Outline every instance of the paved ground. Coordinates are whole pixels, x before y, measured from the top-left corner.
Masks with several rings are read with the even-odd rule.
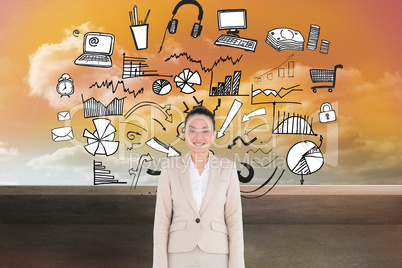
[[[267,267],[402,267],[402,193],[398,195],[387,195],[270,195],[254,200],[243,199],[245,249],[246,267],[254,268]],[[152,267],[152,230],[155,196],[128,195],[82,194],[78,195],[64,194],[31,195],[27,194],[4,194],[0,195],[0,267]]]

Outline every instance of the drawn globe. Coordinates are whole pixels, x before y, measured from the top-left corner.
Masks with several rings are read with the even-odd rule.
[[[310,141],[302,141],[292,146],[288,152],[287,157],[287,164],[289,169],[295,174],[300,175],[304,175],[311,174],[317,171],[322,167],[324,162],[324,158],[322,153],[316,144]]]

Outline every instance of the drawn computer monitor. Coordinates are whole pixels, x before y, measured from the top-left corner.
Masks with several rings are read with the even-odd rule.
[[[219,30],[228,30],[227,33],[229,34],[233,34],[237,35],[239,33],[238,29],[246,29],[247,27],[247,21],[246,10],[244,9],[229,9],[225,10],[218,10],[217,14],[218,16],[218,24]]]

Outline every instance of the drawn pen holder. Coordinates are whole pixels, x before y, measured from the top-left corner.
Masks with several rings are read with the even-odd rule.
[[[130,27],[134,41],[135,45],[137,50],[147,49],[148,47],[148,31],[149,25],[147,24],[141,24],[139,25],[131,25]]]

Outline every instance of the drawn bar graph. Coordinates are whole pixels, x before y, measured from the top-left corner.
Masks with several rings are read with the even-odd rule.
[[[149,67],[145,62],[147,58],[129,57],[124,53],[123,54],[123,70],[122,79],[131,78],[142,76],[144,76],[144,72],[140,70],[143,67]]]
[[[122,115],[123,115],[124,98],[121,99],[115,98],[106,106],[99,101],[92,97],[89,99],[84,101],[83,96],[81,94],[82,98],[84,111],[84,117],[87,118],[103,116]]]
[[[211,71],[211,85],[210,92],[209,96],[249,96],[247,95],[239,95],[239,91],[241,75],[242,71],[234,71],[233,77],[232,75],[225,76],[225,81],[221,82],[218,82],[217,86],[216,87],[212,87],[213,74]]]
[[[149,67],[146,63],[147,58],[133,57],[128,56],[127,57],[125,53],[123,53],[123,70],[122,77],[123,79],[140,77],[145,76],[157,76],[172,77],[172,75],[162,75],[158,74],[156,70],[143,70],[143,68],[147,68]]]
[[[274,68],[273,68],[266,72],[254,78],[259,82],[262,82],[264,77],[268,80],[272,80],[276,77],[281,78],[285,78],[287,72],[287,77],[289,78],[293,78],[294,76],[294,71],[295,63],[293,59],[292,61],[293,55],[292,53],[283,63],[282,63],[278,66]]]
[[[111,176],[111,172],[112,171],[104,169],[107,167],[103,166],[102,162],[94,160],[93,166],[94,180],[94,185],[109,184],[125,184],[128,182],[120,182],[117,180],[115,178],[112,174]]]
[[[311,118],[311,122],[309,124],[309,117],[304,115],[304,116],[297,114],[297,116],[294,112],[293,115],[287,114],[284,112],[282,117],[282,121],[280,123],[280,112],[278,111],[277,123],[277,127],[275,128],[273,124],[273,134],[295,134],[308,135],[312,135],[316,136],[317,134],[314,133],[312,129],[313,119],[314,118]],[[275,120],[274,117],[273,120]]]

